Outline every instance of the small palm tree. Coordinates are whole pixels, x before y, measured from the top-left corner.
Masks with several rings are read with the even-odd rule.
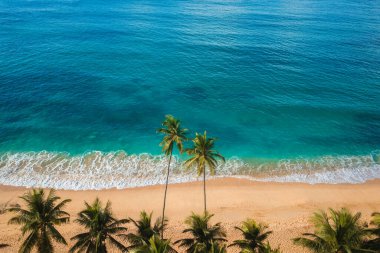
[[[66,199],[58,203],[56,202],[60,200],[60,197],[56,196],[54,190],[50,190],[49,194],[45,197],[45,191],[41,189],[38,190],[34,189],[26,193],[20,197],[26,204],[25,208],[23,208],[17,204],[7,210],[16,213],[16,216],[9,220],[9,224],[16,224],[21,225],[22,236],[27,235],[19,250],[20,253],[27,253],[31,252],[33,248],[37,248],[37,252],[44,253],[54,252],[53,241],[67,245],[66,241],[56,228],[57,225],[60,225],[69,221],[69,214],[62,210],[65,206],[65,205],[72,200]]]
[[[207,210],[206,205],[206,168],[208,167],[211,175],[214,175],[218,163],[218,159],[225,160],[223,156],[220,155],[217,151],[213,150],[215,142],[215,138],[207,138],[206,130],[203,135],[197,133],[193,141],[193,148],[187,149],[187,153],[191,156],[185,163],[185,166],[189,168],[195,166],[197,167],[198,176],[203,174],[204,190],[204,212],[208,211]]]
[[[126,247],[115,237],[121,238],[126,230],[128,229],[122,225],[128,223],[127,219],[118,220],[113,216],[109,200],[104,208],[102,204],[97,197],[91,205],[86,202],[84,203],[86,208],[79,213],[76,222],[85,228],[86,232],[78,234],[70,239],[76,241],[69,251],[73,252],[107,253],[106,241],[110,244],[122,251],[126,251]]]
[[[373,223],[374,227],[367,230],[371,233],[372,237],[372,238],[364,243],[364,247],[369,250],[373,250],[375,252],[380,252],[380,213],[375,213],[371,216],[373,216],[373,219],[371,223],[372,225]]]
[[[305,233],[303,237],[293,239],[294,243],[309,249],[313,252],[320,253],[340,253],[363,252],[371,252],[363,249],[362,245],[367,233],[363,225],[360,221],[361,213],[352,214],[349,210],[343,208],[337,211],[329,208],[330,217],[325,211],[316,212],[311,220],[315,227],[315,233]]]
[[[170,169],[170,165],[172,157],[173,151],[174,146],[176,145],[180,153],[184,152],[183,151],[183,142],[187,139],[186,136],[187,129],[181,128],[181,124],[179,120],[175,118],[171,115],[167,115],[163,123],[162,124],[162,128],[158,129],[158,133],[164,134],[163,140],[160,144],[162,147],[162,149],[166,156],[169,156],[169,160],[167,170],[164,198],[162,215],[163,219],[165,216],[166,198],[169,179]],[[162,230],[161,239],[163,239],[164,230]],[[162,222],[162,228],[164,225]],[[161,220],[164,222],[164,219]]]
[[[209,222],[213,215],[207,213],[207,212],[202,215],[198,215],[194,213],[186,219],[185,223],[188,225],[188,229],[183,230],[183,233],[187,233],[192,236],[189,238],[181,239],[176,241],[175,244],[177,244],[181,247],[186,248],[186,253],[209,253],[214,243],[222,243],[228,240],[225,239],[226,235],[220,223],[214,225],[210,225]]]
[[[152,213],[148,214],[144,211],[143,210],[140,214],[140,219],[136,221],[135,219],[129,218],[129,220],[133,223],[137,230],[136,233],[130,233],[126,235],[126,238],[130,244],[130,245],[127,250],[131,250],[136,249],[144,245],[149,245],[149,241],[152,237],[153,236],[159,236],[164,227],[162,226],[166,226],[166,219],[163,223],[160,217],[157,219],[153,225],[152,222]]]
[[[238,230],[243,234],[244,239],[240,240],[236,240],[228,246],[231,247],[236,246],[240,248],[240,253],[263,253],[268,247],[264,242],[273,231],[266,231],[268,227],[262,224],[258,224],[252,219],[248,219],[242,223],[241,227],[234,227]]]
[[[160,237],[156,235],[154,235],[149,239],[148,244],[145,243],[141,246],[135,249],[137,250],[133,251],[135,253],[173,253],[177,252],[170,246],[170,241],[168,240],[164,240],[160,239]]]

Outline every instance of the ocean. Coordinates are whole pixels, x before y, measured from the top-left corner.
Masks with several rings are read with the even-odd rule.
[[[228,160],[219,166],[216,177],[231,176],[263,181],[322,183],[358,183],[380,177],[380,1],[326,0],[246,1],[228,0],[108,1],[92,0],[0,0],[0,184],[33,187],[52,187],[62,189],[92,189],[136,187],[163,183],[167,161],[158,145],[161,138],[156,132],[167,113],[180,119],[184,127],[191,129],[190,135],[207,130],[208,136],[217,137],[216,149]],[[176,154],[171,183],[199,180],[195,172],[184,169],[180,162],[187,157]]]

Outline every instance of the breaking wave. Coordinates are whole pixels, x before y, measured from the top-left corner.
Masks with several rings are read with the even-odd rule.
[[[129,155],[122,151],[105,153],[96,151],[81,155],[73,156],[68,153],[62,153],[42,151],[41,152],[7,153],[0,155],[0,184],[7,185],[31,187],[40,187],[76,190],[118,188],[128,188],[159,184],[163,184],[168,160],[165,156],[154,156],[149,154]],[[258,181],[318,183],[328,183],[332,184],[343,183],[361,183],[371,179],[380,178],[380,151],[375,151],[370,154],[361,156],[328,156],[312,159],[300,159],[269,161],[262,161],[256,160],[247,162],[234,156],[218,167],[216,177],[229,177],[246,178]],[[174,157],[172,161],[172,171],[170,183],[177,183],[201,180],[194,170],[189,170],[184,168],[180,159]]]

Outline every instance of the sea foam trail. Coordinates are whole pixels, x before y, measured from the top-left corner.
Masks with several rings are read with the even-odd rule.
[[[165,183],[165,175],[168,159],[163,156],[154,156],[149,154],[129,155],[121,151],[105,153],[96,151],[76,156],[72,156],[67,153],[44,152],[6,153],[0,156],[0,184],[7,185],[33,187],[41,187],[76,190],[118,188],[128,188],[161,184]],[[301,159],[262,162],[254,161],[248,163],[238,158],[231,158],[217,168],[217,175],[212,177],[229,177],[246,178],[258,181],[320,183],[361,183],[371,179],[380,178],[380,157],[379,152],[375,152],[365,156],[353,156],[323,157],[311,160]],[[194,170],[186,170],[178,158],[174,157],[172,161],[172,171],[170,183],[177,183],[201,180]]]

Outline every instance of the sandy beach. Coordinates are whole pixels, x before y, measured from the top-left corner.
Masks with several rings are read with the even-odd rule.
[[[224,178],[207,181],[208,210],[215,215],[212,222],[222,222],[227,232],[227,236],[230,241],[237,239],[240,235],[232,228],[248,217],[253,218],[268,225],[273,232],[270,241],[273,246],[280,246],[283,252],[308,252],[301,248],[293,245],[291,239],[307,231],[312,231],[309,221],[310,214],[319,209],[346,207],[354,211],[361,211],[363,215],[363,220],[368,220],[372,212],[380,210],[380,180],[375,180],[362,184],[346,184],[332,185],[322,184],[314,185],[295,183],[271,183],[255,182],[243,179]],[[80,227],[73,222],[77,214],[83,207],[83,201],[93,201],[97,196],[104,202],[110,199],[115,215],[119,218],[131,217],[137,218],[140,210],[153,211],[156,218],[161,212],[164,186],[152,186],[146,187],[119,190],[115,189],[96,191],[72,191],[60,190],[56,193],[63,198],[73,199],[66,209],[71,215],[71,223],[58,227],[67,240],[72,236],[80,231]],[[174,241],[182,237],[180,232],[184,227],[183,221],[192,211],[201,212],[203,207],[202,182],[198,182],[169,185],[167,204],[167,215],[169,219],[169,226],[166,233]],[[17,252],[19,244],[20,231],[17,225],[6,225],[12,214],[2,214],[0,218],[0,233],[1,243],[7,243],[12,246],[1,251],[3,252]],[[0,186],[0,204],[21,202],[17,197],[23,194],[27,189],[20,187]],[[68,252],[68,247],[58,245],[55,252]]]

